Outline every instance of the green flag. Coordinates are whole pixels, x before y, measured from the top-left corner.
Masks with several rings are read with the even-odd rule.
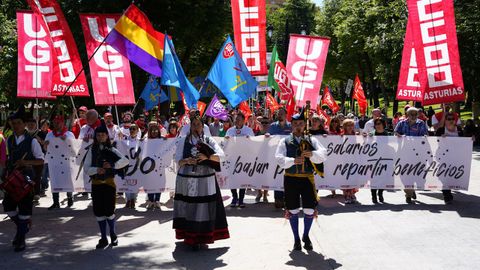
[[[276,91],[280,91],[280,89],[277,83],[274,78],[275,68],[275,63],[278,61],[280,61],[277,51],[277,49],[276,44],[273,49],[271,58],[269,71],[268,76],[268,86],[275,90]]]

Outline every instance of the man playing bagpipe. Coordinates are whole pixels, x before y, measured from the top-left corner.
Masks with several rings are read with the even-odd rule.
[[[9,137],[7,141],[8,153],[9,153],[7,162],[6,175],[1,187],[6,193],[3,202],[4,211],[16,225],[16,234],[12,242],[15,252],[19,252],[26,249],[25,237],[30,228],[33,203],[33,190],[35,173],[33,166],[43,165],[44,156],[40,144],[36,139],[29,135],[25,128],[25,114],[23,104],[16,113],[11,116],[13,135]]]
[[[313,220],[316,215],[317,197],[314,179],[314,173],[321,173],[317,168],[320,164],[326,160],[326,149],[313,137],[309,136],[305,129],[308,116],[308,108],[307,110],[292,117],[292,134],[282,139],[278,144],[275,156],[277,162],[281,168],[285,169],[284,179],[284,183],[286,216],[289,220],[294,237],[295,242],[293,250],[301,250],[301,245],[298,226],[300,207],[303,207],[304,217],[304,231],[302,239],[305,250],[313,250],[312,244],[309,238],[309,233]]]

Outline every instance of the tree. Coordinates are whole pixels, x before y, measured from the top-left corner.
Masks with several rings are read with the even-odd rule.
[[[175,47],[184,68],[188,76],[206,75],[228,33],[232,33],[232,21],[229,1],[215,0],[198,1],[190,0],[138,0],[134,2],[148,17],[157,31],[166,32],[173,37]],[[20,1],[3,1],[0,5],[0,41],[1,46],[0,53],[0,101],[9,104],[15,104],[17,76],[17,43],[15,31],[16,27],[15,10],[20,9],[30,9],[26,2]],[[61,6],[73,35],[81,56],[83,65],[88,79],[89,71],[83,34],[78,13],[122,13],[129,5],[130,1],[95,1],[96,5],[92,5],[92,1],[84,0],[67,0],[65,1],[58,1]],[[148,78],[148,74],[134,65],[131,65],[133,85],[138,97]],[[76,98],[79,104],[93,106],[93,98]]]
[[[289,35],[292,33],[300,34],[303,29],[309,35],[316,35],[316,26],[315,17],[318,10],[317,6],[310,0],[286,0],[282,7],[276,8],[270,7],[267,11],[267,20],[268,24],[272,25],[274,29],[272,39],[272,43],[277,43],[279,55],[283,63],[286,63],[289,41]]]

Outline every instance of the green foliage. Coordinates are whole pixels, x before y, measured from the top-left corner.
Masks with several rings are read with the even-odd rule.
[[[290,33],[300,33],[303,28],[310,35],[329,36],[331,40],[324,78],[324,82],[334,87],[339,86],[349,78],[353,78],[358,73],[362,81],[391,91],[382,93],[393,98],[398,78],[407,19],[407,11],[405,0],[324,0],[321,7],[315,6],[311,0],[287,0],[281,5],[267,7],[267,24],[273,26],[273,37],[267,41],[269,51],[277,44],[280,57],[285,64]],[[233,35],[230,1],[220,0],[138,0],[134,3],[146,13],[156,29],[172,36],[178,55],[188,76],[206,75],[218,52],[227,34]],[[462,0],[455,3],[459,47],[465,85],[470,101],[480,101],[480,91],[477,89],[480,83],[480,65],[476,64],[480,56],[480,0]],[[17,68],[17,43],[15,10],[20,9],[30,9],[24,0],[5,0],[0,3],[0,103],[6,103],[14,106],[22,101],[16,100]],[[88,66],[84,40],[78,13],[120,13],[127,8],[131,1],[125,0],[112,1],[102,0],[65,0],[59,1],[71,29],[88,75]],[[132,78],[137,97],[146,82],[148,74],[132,64]],[[92,106],[93,99],[82,98],[77,102]],[[379,100],[378,88],[371,92],[375,100]]]
[[[301,33],[302,28],[307,34],[314,35],[316,34],[316,25],[315,18],[318,8],[311,0],[287,0],[281,7],[269,7],[267,11],[267,24],[271,25],[274,29],[272,38],[270,44],[271,44],[270,51],[273,47],[273,44],[277,44],[279,56],[283,63],[286,63],[286,59],[288,50],[289,35],[293,33],[297,34]]]
[[[174,44],[185,71],[188,76],[206,75],[228,33],[233,35],[230,1],[214,0],[197,1],[193,0],[138,0],[134,3],[147,15],[157,31],[166,32],[173,37]],[[15,104],[16,98],[17,70],[17,46],[15,10],[20,9],[30,9],[25,1],[15,0],[1,1],[0,8],[0,43],[1,47],[0,56],[0,102]],[[122,13],[132,1],[123,0],[115,1],[99,0],[64,0],[59,2],[72,32],[88,76],[89,71],[84,39],[78,13]],[[132,79],[137,98],[148,79],[148,74],[132,64]],[[76,98],[79,104],[93,106],[93,98]],[[62,104],[69,104],[68,100]]]
[[[408,14],[405,0],[324,0],[316,19],[317,24],[316,33],[331,37],[331,41],[324,78],[325,83],[336,86],[358,74],[363,82],[389,89],[387,97],[394,98],[401,62],[403,46],[403,41],[406,29]],[[470,101],[480,101],[480,91],[477,89],[480,83],[480,66],[477,62],[480,57],[480,15],[478,11],[480,7],[480,0],[464,0],[455,2],[455,7],[458,41],[465,86]],[[372,90],[373,97],[378,100],[378,88]]]

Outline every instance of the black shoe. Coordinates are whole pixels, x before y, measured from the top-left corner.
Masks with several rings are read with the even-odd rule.
[[[239,202],[238,207],[241,208],[245,208],[246,206],[243,202]]]
[[[96,246],[96,249],[103,249],[109,245],[108,240],[105,238],[101,238]]]
[[[47,209],[50,210],[59,209],[60,208],[60,204],[58,203],[54,203]]]
[[[238,203],[238,199],[234,198],[233,198],[231,203],[230,206],[230,207],[235,208],[233,207],[237,207]]]
[[[377,197],[372,197],[372,201],[374,204],[378,204]]]
[[[111,239],[111,246],[117,246],[118,244],[118,238],[116,234],[112,234],[110,235]]]
[[[276,209],[280,209],[284,208],[284,200],[282,199],[275,199],[275,207]]]
[[[67,203],[67,207],[72,207],[74,203],[73,198],[68,198]]]
[[[304,243],[304,249],[309,250],[307,251],[313,250],[312,242],[311,241],[308,236],[304,236],[303,235],[302,240]]]
[[[16,242],[14,246],[14,251],[16,252],[20,252],[25,250],[26,249],[26,245],[25,240],[24,238],[18,237]]]
[[[452,204],[453,202],[453,196],[451,197],[444,198],[445,205],[446,204]]]
[[[293,250],[300,251],[301,249],[301,244],[300,240],[296,240],[293,247]]]
[[[384,200],[383,195],[379,195],[378,198],[378,200],[382,203],[384,203]]]
[[[406,201],[408,204],[414,204],[414,201],[413,203],[412,198],[408,197],[407,196]]]
[[[414,191],[412,195],[412,197],[415,201],[417,199],[416,192]]]

